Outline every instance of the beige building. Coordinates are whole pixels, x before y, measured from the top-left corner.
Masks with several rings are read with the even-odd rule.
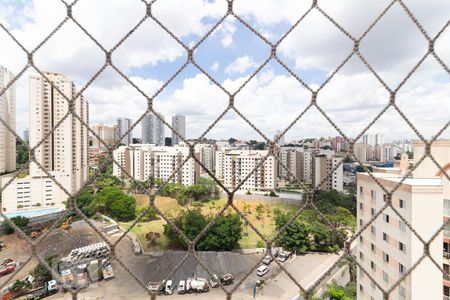
[[[69,109],[69,102],[41,76],[31,76],[29,80],[30,126],[30,147],[38,146],[35,151],[35,158],[45,171],[34,162],[30,163],[30,174],[20,179],[16,179],[2,192],[2,212],[10,212],[51,207],[65,209],[65,202],[69,196],[50,177],[54,178],[68,193],[73,194],[79,190],[87,179],[88,171],[88,160],[87,130],[80,120],[71,115],[64,119]],[[74,83],[61,74],[48,72],[44,74],[69,100],[76,94]],[[81,95],[73,103],[74,112],[79,116],[84,123],[88,124],[88,104]],[[3,185],[10,180],[12,176],[5,176],[1,179]]]
[[[442,171],[427,157],[398,188],[393,195],[392,202],[393,207],[400,213],[404,220],[390,208],[385,209],[380,216],[363,231],[361,236],[358,240],[358,260],[383,289],[388,289],[420,259],[424,252],[423,244],[403,221],[406,221],[425,241],[429,241],[447,219],[450,209],[450,185]],[[450,282],[443,280],[443,273],[428,259],[424,259],[391,294],[390,299],[441,299],[449,296]],[[358,173],[358,209],[357,213],[358,229],[365,225],[385,204],[385,193],[377,183],[366,173]],[[440,267],[448,271],[450,262],[446,257],[450,257],[450,230],[446,229],[438,233],[429,247],[429,253]],[[404,156],[399,168],[375,168],[373,175],[388,191],[395,188],[409,167],[409,161]],[[382,299],[382,294],[369,277],[361,269],[358,276],[358,299]],[[444,169],[447,174],[450,169],[450,141],[436,141],[432,146],[431,152],[433,156]],[[414,143],[414,163],[418,163],[425,151],[425,145],[421,143]]]
[[[181,165],[190,155],[189,147],[185,146],[176,146],[172,147],[160,146],[149,144],[136,144],[128,146],[121,146],[113,152],[114,159],[120,166],[113,164],[113,175],[119,177],[130,175],[133,179],[144,181],[152,178],[168,180],[179,183],[186,185],[191,185],[196,184],[200,172],[200,168],[193,158],[189,158],[183,166],[179,169]]]
[[[97,124],[93,125],[92,130],[103,140],[104,144],[103,144],[94,134],[92,141],[92,147],[95,148],[99,149],[103,149],[107,148],[103,145],[106,144],[106,146],[114,146],[117,142],[117,127],[115,126],[110,126],[102,124]]]
[[[0,123],[0,174],[11,172],[16,170],[16,136],[2,123]],[[7,124],[11,130],[16,131],[15,106],[15,88],[13,83],[0,97],[0,119]],[[14,77],[14,75],[4,67],[0,66],[0,91],[2,91]]]
[[[290,181],[298,180],[302,182],[304,181],[304,161],[303,148],[295,147],[280,147],[279,149],[278,156],[281,163],[278,163],[278,176],[282,179]]]
[[[313,187],[318,187],[323,190],[332,190],[343,191],[343,170],[342,157],[329,156],[322,154],[320,154],[313,157]]]
[[[203,174],[207,174],[206,170],[203,168],[208,169],[210,173],[214,174],[215,170],[215,156],[217,147],[213,144],[196,144],[195,147],[195,152],[199,154],[199,157],[200,161],[204,167],[200,167],[200,173]]]
[[[276,165],[274,156],[269,156],[262,164],[261,162],[268,154],[268,150],[240,150],[223,149],[216,151],[216,178],[223,180],[225,188],[232,189],[237,188],[240,184],[239,189],[244,191],[271,190],[275,189],[276,185]],[[243,180],[248,176],[247,180]]]

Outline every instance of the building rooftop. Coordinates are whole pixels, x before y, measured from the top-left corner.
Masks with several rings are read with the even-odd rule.
[[[444,183],[442,183],[442,179],[439,177],[431,177],[429,178],[407,178],[403,181],[402,185],[403,184],[414,186],[440,186]],[[383,179],[395,182],[399,182],[401,181],[403,177],[398,174],[390,173],[385,173],[376,172],[372,173],[372,175],[377,178]],[[368,174],[365,175],[369,176]]]

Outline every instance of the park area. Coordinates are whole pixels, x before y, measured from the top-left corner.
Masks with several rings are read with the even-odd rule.
[[[245,216],[265,237],[270,238],[275,230],[275,226],[274,211],[278,209],[286,212],[299,210],[299,206],[281,203],[275,203],[257,199],[253,200],[246,200],[236,199],[234,204]],[[164,234],[164,226],[167,222],[161,216],[157,215],[155,220],[137,223],[130,231],[137,237],[146,251],[152,252],[168,250],[170,247],[169,242]],[[176,199],[169,197],[157,196],[155,200],[155,206],[167,217],[171,219],[176,216],[184,209],[189,209],[198,208],[203,215],[215,216],[226,204],[226,199],[212,200],[200,203],[196,202],[191,205],[180,206]],[[245,249],[250,248],[265,247],[262,240],[252,228],[242,219],[243,228],[242,233],[242,237],[239,242],[239,248]],[[148,207],[149,201],[148,195],[139,194],[135,195],[137,210]],[[134,222],[121,222],[120,225],[126,231]],[[226,210],[235,214],[234,209],[230,207]]]

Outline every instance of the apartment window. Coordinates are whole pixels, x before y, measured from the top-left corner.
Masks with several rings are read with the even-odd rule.
[[[375,246],[372,242],[371,244],[371,250],[374,254],[375,252]]]
[[[376,191],[372,190],[371,191],[371,198],[372,200],[376,200]]]
[[[373,208],[371,208],[371,215],[373,216],[375,213],[375,209]]]
[[[383,232],[383,240],[387,242],[389,241],[389,236],[387,234]]]
[[[361,261],[364,261],[364,256],[362,252],[359,252],[359,256]]]
[[[400,208],[404,208],[405,206],[404,200],[400,199],[399,200],[399,206]]]
[[[405,268],[400,262],[399,265],[399,273],[402,274],[404,273],[405,269]]]
[[[359,189],[361,196],[363,193],[363,188],[361,185]]]
[[[362,244],[363,242],[363,237],[361,236],[359,236],[359,239]]]
[[[388,254],[383,252],[383,261],[387,263],[389,263],[389,255]]]
[[[360,283],[359,288],[360,292],[363,293],[364,292],[363,287]]]
[[[371,226],[371,232],[374,236],[376,233],[376,229],[372,224]]]
[[[371,263],[371,269],[374,271],[376,271],[376,266],[374,262],[372,260]]]
[[[404,286],[400,285],[399,288],[399,294],[402,298],[406,296],[406,291]]]
[[[386,283],[387,282],[389,281],[389,277],[387,273],[384,271],[383,272],[383,279]]]
[[[364,209],[363,208],[363,203],[360,202],[359,205],[360,210]]]
[[[383,217],[385,222],[388,223],[389,223],[389,215],[388,214],[384,214]]]
[[[360,226],[363,226],[363,220],[361,219],[359,220]]]
[[[399,223],[399,227],[401,231],[405,232],[406,230],[406,226],[404,222],[400,220]]]
[[[407,251],[406,250],[405,245],[401,242],[399,242],[399,250],[403,252]]]

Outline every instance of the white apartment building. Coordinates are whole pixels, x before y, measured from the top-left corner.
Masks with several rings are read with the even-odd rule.
[[[172,128],[179,134],[175,134],[174,130],[173,132],[172,130],[172,145],[176,145],[180,143],[181,140],[180,137],[185,138],[186,136],[186,119],[185,115],[175,114],[177,115],[172,116]]]
[[[0,174],[11,172],[16,170],[16,136],[2,123],[0,123]],[[0,118],[14,131],[16,130],[15,109],[15,87],[13,83],[0,97]],[[4,67],[0,66],[0,92],[4,89],[14,77],[14,75]]]
[[[117,135],[116,140],[121,140],[119,141],[123,144],[128,145],[132,144],[132,131],[128,131],[131,129],[132,123],[131,119],[125,118],[117,118]]]
[[[113,167],[113,175],[119,177],[130,175],[133,179],[144,181],[153,178],[169,180],[186,185],[191,185],[196,184],[199,176],[200,170],[199,166],[191,156],[177,173],[179,167],[190,155],[189,147],[185,146],[176,146],[172,147],[160,146],[149,144],[133,144],[129,146],[122,146],[113,151],[114,158],[121,168],[115,164]],[[176,171],[176,174],[171,178],[171,177]],[[123,172],[122,168],[124,169],[126,173]]]
[[[375,146],[375,160],[382,162],[393,161],[394,157],[394,149],[392,145],[388,144],[382,144],[384,145],[379,145]]]
[[[35,151],[35,160],[45,169],[46,173],[34,162],[30,163],[30,174],[24,178],[16,179],[2,191],[2,212],[12,212],[51,207],[65,209],[65,202],[69,196],[49,177],[48,173],[70,194],[76,193],[82,186],[87,178],[88,172],[88,144],[88,136],[86,127],[76,118],[70,114],[57,128],[53,129],[64,117],[69,109],[69,105],[65,98],[42,76],[31,76],[29,80],[30,98],[30,147],[33,147],[45,139]],[[70,100],[76,92],[73,82],[66,78],[62,74],[46,72],[45,76]],[[74,112],[88,125],[88,104],[81,95],[80,97],[76,98],[73,106]],[[5,175],[2,179],[2,186],[13,177]]]
[[[142,120],[142,139],[141,144],[154,144],[158,146],[164,146],[165,142],[165,125],[162,121],[165,117],[161,114],[157,114],[162,120],[161,120],[152,113],[148,113]]]
[[[338,157],[334,156],[329,157],[323,154],[320,154],[313,157],[313,186],[325,190],[332,190],[343,191],[343,170],[342,157]]]
[[[248,190],[252,191],[261,190],[273,190],[276,186],[276,166],[274,157],[270,156],[252,173],[251,172],[255,169],[268,154],[268,150],[239,150],[224,149],[216,151],[216,164],[216,177],[223,180],[224,186],[230,189],[234,189],[251,173],[250,177],[238,188],[241,190]]]
[[[377,282],[385,289],[389,288],[399,277],[410,269],[420,258],[424,252],[423,244],[391,208],[387,208],[362,234],[358,241],[358,260]],[[412,176],[406,179],[395,192],[392,199],[393,206],[426,242],[437,232],[447,218],[446,206],[450,208],[450,184],[441,171],[430,159],[426,158],[414,171]],[[428,259],[424,259],[391,294],[390,299],[442,299],[449,295],[450,282],[443,280],[443,273]],[[358,209],[357,213],[358,229],[363,226],[384,206],[385,196],[384,192],[378,184],[366,173],[358,173]],[[399,168],[375,168],[372,174],[386,189],[392,190],[399,182],[409,166],[407,156],[403,155]],[[450,261],[446,257],[446,251],[449,252],[450,232],[446,229],[436,235],[429,248],[429,255],[445,270],[449,271]],[[359,270],[358,281],[358,299],[382,299],[382,294],[375,286],[367,275]],[[431,151],[434,158],[444,167],[444,171],[448,173],[450,169],[450,141],[435,141],[432,146]],[[414,146],[414,158],[415,164],[421,158],[425,151],[425,145],[417,142]],[[442,252],[444,247],[444,256]]]
[[[93,136],[92,141],[92,147],[98,149],[104,149],[106,148],[104,144],[106,144],[106,146],[114,146],[117,142],[117,127],[115,126],[110,126],[102,124],[97,124],[93,125],[92,130],[98,135],[100,139],[102,139],[104,143],[103,143],[95,136]]]
[[[380,133],[375,133],[377,134],[364,134],[362,138],[362,143],[370,145],[374,147],[375,146],[384,144],[384,134]]]
[[[199,159],[203,166],[207,169],[213,174],[215,173],[215,163],[216,149],[217,149],[216,145],[212,144],[196,144],[195,147],[195,152],[199,154]],[[207,173],[201,166],[200,169],[200,173],[203,174]]]

